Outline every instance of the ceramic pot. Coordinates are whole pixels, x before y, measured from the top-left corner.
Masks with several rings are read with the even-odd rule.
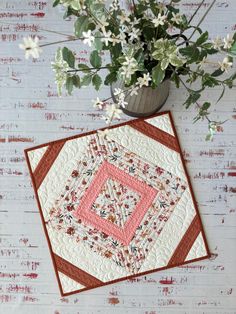
[[[129,104],[125,108],[121,108],[125,114],[135,117],[144,117],[149,116],[160,110],[166,101],[168,97],[170,88],[170,79],[166,78],[157,88],[153,89],[154,88],[144,86],[138,90],[138,94],[131,96],[127,93],[125,100]],[[111,94],[115,103],[116,101],[116,97],[114,93],[115,88],[119,88],[124,89],[122,82],[118,81],[111,85]]]

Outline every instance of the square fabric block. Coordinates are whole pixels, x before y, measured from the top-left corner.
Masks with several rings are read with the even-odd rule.
[[[105,132],[98,130],[28,149],[25,152],[43,224],[61,293],[63,296],[123,280],[129,278],[207,258],[210,255],[196,203],[186,170],[170,112],[165,112],[146,119],[138,119],[111,127]]]

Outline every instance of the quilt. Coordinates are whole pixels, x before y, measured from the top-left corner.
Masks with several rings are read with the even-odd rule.
[[[164,112],[145,119],[137,119],[103,129],[97,130],[30,148],[25,150],[25,154],[54,267],[61,295],[64,296],[139,276],[207,258],[210,254],[198,209],[184,161],[172,117],[170,112]]]

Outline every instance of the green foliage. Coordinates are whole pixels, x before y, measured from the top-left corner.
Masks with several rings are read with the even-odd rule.
[[[92,78],[92,83],[95,88],[97,91],[99,90],[101,85],[102,85],[102,81],[101,77],[97,74],[95,74]]]
[[[157,87],[163,80],[165,76],[165,70],[162,70],[160,63],[159,64],[155,66],[152,70],[152,78],[154,85],[155,86]]]
[[[62,52],[63,60],[66,61],[69,66],[69,67],[74,68],[75,64],[75,58],[73,52],[66,47],[65,46],[62,50]]]
[[[100,68],[102,64],[102,60],[100,55],[99,54],[97,50],[94,50],[90,55],[90,61],[91,65],[97,69],[99,69]]]
[[[209,35],[207,31],[203,31],[200,26],[192,25],[186,15],[181,13],[177,4],[180,0],[167,1],[167,5],[155,0],[143,1],[135,1],[134,11],[123,10],[121,5],[114,10],[104,2],[92,0],[53,0],[53,7],[62,4],[65,8],[64,18],[73,15],[75,19],[74,28],[75,39],[83,41],[90,46],[89,64],[82,63],[76,64],[75,53],[66,47],[59,48],[52,66],[55,72],[59,95],[64,85],[69,95],[76,88],[91,85],[98,91],[103,84],[109,85],[119,80],[123,80],[124,85],[127,89],[140,86],[140,82],[148,75],[148,85],[156,89],[167,77],[174,82],[177,88],[183,85],[190,94],[183,105],[188,108],[199,100],[204,89],[220,86],[222,87],[217,103],[223,97],[226,87],[232,88],[236,77],[236,73],[230,73],[230,67],[236,56],[236,32],[232,38],[225,38],[224,42],[220,41],[209,40]],[[205,101],[200,108],[199,112],[194,121],[208,119],[210,103]],[[215,70],[208,73],[206,64],[211,59],[220,65]],[[209,127],[208,139],[211,139],[216,123]],[[100,70],[106,68],[107,72],[104,81],[100,75]],[[105,59],[109,53],[110,61],[104,66],[102,60],[102,55]],[[169,33],[169,27],[174,27],[176,31],[174,36]],[[194,91],[191,86],[196,83],[199,89]],[[218,60],[211,58],[216,54],[220,55]],[[150,17],[146,12],[151,12]],[[86,37],[82,32],[87,32]],[[222,74],[226,75],[221,79]],[[228,45],[223,44],[228,42]]]
[[[191,91],[187,99],[184,103],[183,105],[186,107],[187,110],[190,106],[191,105],[195,103],[196,103],[196,102],[201,96],[201,94],[200,93],[195,91]]]
[[[90,18],[89,17],[85,15],[80,15],[82,16],[79,16],[75,22],[74,27],[74,31],[76,36],[78,37],[82,37],[82,33],[86,31],[88,31],[89,27]]]

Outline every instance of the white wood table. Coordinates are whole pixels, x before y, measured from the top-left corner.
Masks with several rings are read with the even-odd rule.
[[[23,152],[25,148],[41,143],[105,126],[100,117],[101,113],[92,108],[91,100],[97,96],[101,98],[109,96],[109,88],[103,88],[98,94],[91,88],[76,91],[71,97],[57,97],[54,75],[50,67],[56,47],[45,48],[43,55],[36,61],[26,61],[18,46],[24,36],[37,34],[43,43],[65,37],[46,32],[39,32],[39,28],[58,30],[69,34],[72,30],[70,21],[63,23],[59,9],[52,9],[52,1],[24,0],[1,0],[0,5],[0,313],[52,313],[56,314],[93,313],[136,313],[149,314],[172,313],[198,313],[231,314],[236,313],[236,197],[236,142],[236,88],[227,91],[224,98],[214,109],[212,117],[223,120],[228,119],[212,142],[204,142],[207,126],[205,122],[192,125],[192,119],[196,113],[194,106],[187,111],[181,106],[186,96],[185,90],[177,90],[172,86],[170,95],[164,109],[170,109],[173,113],[185,158],[199,206],[212,254],[212,259],[107,286],[64,298],[60,297],[59,291],[42,226]],[[209,32],[211,37],[222,35],[236,31],[236,0],[222,0],[217,2],[203,25]],[[85,62],[88,58],[88,53],[85,46],[77,42],[69,45],[78,51],[77,57]],[[182,6],[189,16],[200,1],[182,0]],[[206,92],[205,99],[215,99],[220,92],[216,90]],[[212,1],[206,1],[206,5],[200,11],[201,15]]]

